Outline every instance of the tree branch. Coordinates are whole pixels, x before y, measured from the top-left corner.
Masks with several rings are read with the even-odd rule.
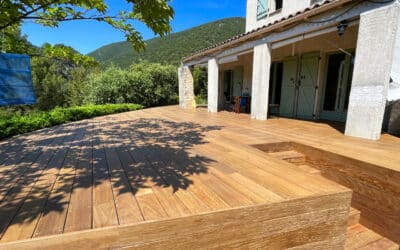
[[[24,19],[30,15],[40,10],[48,7],[51,5],[56,3],[57,1],[58,0],[54,0],[39,6],[28,11],[13,19],[9,22],[4,25],[0,26],[0,30],[2,30],[18,22],[23,19]]]
[[[52,21],[61,22],[65,21],[86,20],[92,20],[103,21],[108,18],[112,19],[123,20],[137,20],[134,18],[125,17],[117,16],[101,16],[83,17],[79,17],[59,18],[48,18],[37,16],[27,16],[22,19],[31,20],[35,20]]]

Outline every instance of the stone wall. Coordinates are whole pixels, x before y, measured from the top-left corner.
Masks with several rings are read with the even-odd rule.
[[[191,109],[196,107],[194,92],[194,83],[192,74],[190,68],[187,66],[183,66],[178,68],[179,93],[179,104],[181,108],[187,109]]]

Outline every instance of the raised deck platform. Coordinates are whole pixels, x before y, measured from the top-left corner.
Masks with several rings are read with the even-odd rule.
[[[283,119],[270,120],[265,122],[251,120],[248,116],[228,113],[208,114],[205,110],[185,111],[175,107],[163,107],[103,117],[44,130],[0,142],[0,249],[25,248],[116,248],[120,247],[159,248],[251,247],[288,248],[292,247],[336,249],[344,246],[352,191],[318,174],[310,174],[300,168],[294,168],[292,163],[261,151],[255,145],[293,141],[317,147],[334,153],[362,159],[392,172],[388,179],[397,178],[400,171],[400,157],[393,152],[400,150],[400,139],[384,135],[380,142],[371,142],[345,137],[338,131],[324,124]]]

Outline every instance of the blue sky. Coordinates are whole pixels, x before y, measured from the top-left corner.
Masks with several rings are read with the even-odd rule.
[[[123,34],[105,24],[94,21],[75,21],[62,23],[58,28],[49,28],[30,22],[22,24],[22,32],[27,35],[30,42],[39,46],[46,42],[53,44],[58,43],[63,43],[73,47],[82,53],[86,54],[104,45],[111,43],[125,40]],[[201,24],[228,17],[245,17],[246,6],[246,0],[176,0],[172,0],[172,6],[175,11],[175,16],[172,25],[173,32],[178,32]],[[110,7],[112,13],[128,9],[126,2],[122,0],[106,0]],[[154,38],[154,33],[141,24],[134,25],[141,33],[145,39]]]

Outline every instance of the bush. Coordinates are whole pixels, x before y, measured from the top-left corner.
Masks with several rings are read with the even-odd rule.
[[[203,97],[207,97],[207,93],[208,77],[208,69],[207,67],[195,66],[193,70],[194,88],[194,94],[197,96],[201,95]]]
[[[204,105],[208,103],[207,97],[206,97],[203,95],[197,95],[199,96],[195,96],[195,101],[197,105]]]
[[[17,112],[12,114],[9,112],[4,111],[0,112],[0,139],[15,135],[29,132],[48,127],[89,118],[116,113],[138,110],[144,107],[142,105],[132,104],[109,104],[107,105],[90,105],[67,108],[56,108],[47,112],[37,111],[33,111],[22,114]]]
[[[178,104],[178,88],[177,69],[173,66],[169,66],[158,64],[152,64],[145,62],[141,63],[133,66],[128,70],[122,70],[116,67],[111,67],[102,73],[89,76],[89,85],[86,101],[88,103],[102,104],[111,103],[138,103],[148,107],[173,104]]]

